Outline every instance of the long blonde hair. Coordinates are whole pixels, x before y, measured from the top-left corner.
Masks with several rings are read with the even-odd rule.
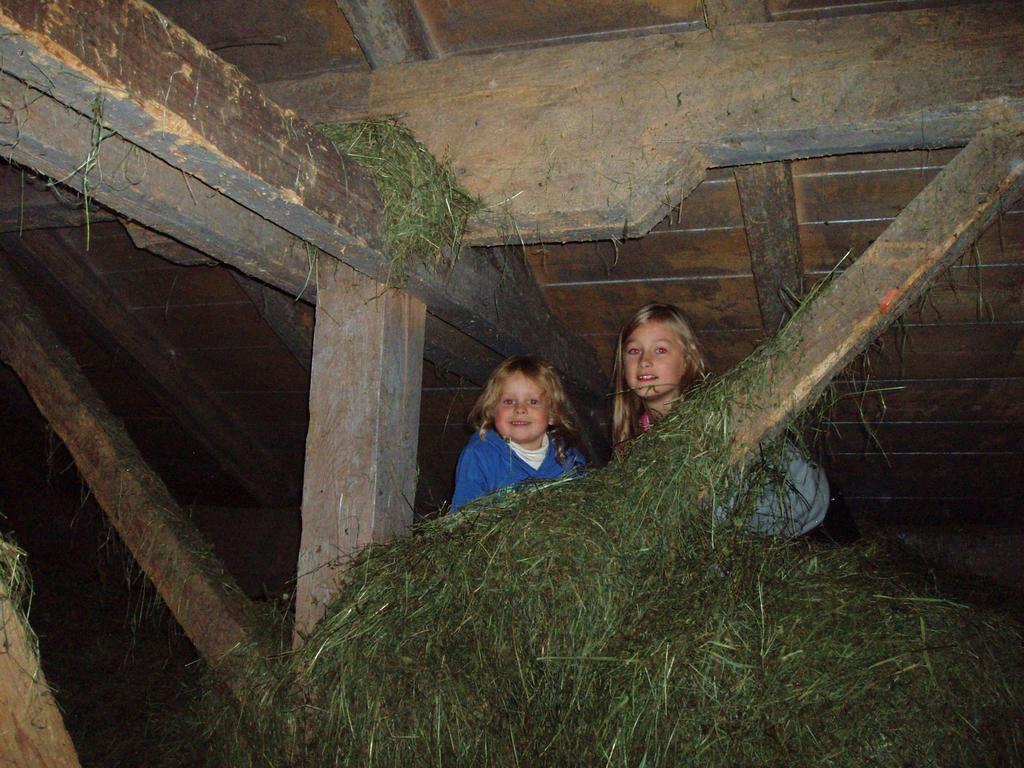
[[[545,399],[551,426],[549,430],[559,461],[564,463],[568,447],[578,447],[578,432],[572,410],[559,375],[551,364],[541,358],[533,356],[512,356],[497,366],[490,375],[467,418],[468,423],[483,438],[487,430],[493,429],[496,410],[503,386],[510,377],[516,374],[522,375],[537,385]]]
[[[682,311],[676,305],[661,303],[650,303],[641,307],[622,328],[619,333],[615,355],[613,377],[614,389],[613,412],[613,444],[618,448],[641,432],[640,419],[646,408],[643,400],[630,389],[626,381],[625,364],[623,349],[626,341],[640,326],[650,322],[657,322],[662,324],[676,335],[686,354],[686,366],[679,384],[679,392],[683,394],[706,374],[706,366],[703,354],[694,332]]]

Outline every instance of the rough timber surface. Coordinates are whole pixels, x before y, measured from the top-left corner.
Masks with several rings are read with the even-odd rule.
[[[27,629],[22,622],[4,586],[0,584],[0,636],[3,640],[0,656],[0,752],[5,767],[12,768],[78,768],[80,763],[56,703],[48,687],[40,665],[40,661],[30,642]]]
[[[0,358],[15,370],[48,422],[69,449],[83,477],[113,525],[201,655],[214,663],[234,648],[255,639],[255,622],[250,604],[217,563],[192,525],[188,522],[160,479],[145,464],[119,421],[113,418],[64,348],[40,318],[5,258],[0,259]]]
[[[150,227],[305,301],[316,302],[316,281],[310,278],[316,259],[332,257],[324,251],[308,245],[278,223],[263,218],[208,185],[113,133],[96,148],[95,165],[81,173],[83,159],[91,156],[92,126],[86,118],[12,77],[0,74],[0,103],[10,112],[11,120],[0,121],[0,135],[7,157],[81,191],[87,183],[90,197]],[[405,289],[425,303],[438,321],[431,321],[427,348],[442,365],[476,379],[489,368],[493,357],[536,352],[548,358],[576,390],[596,397],[606,388],[591,350],[573,340],[560,323],[553,321],[533,280],[512,265],[519,257],[507,254],[487,255],[463,252],[449,275],[438,275],[424,267],[412,269]],[[383,258],[371,272],[380,280],[387,280],[389,265]],[[479,341],[479,349],[452,328]],[[469,364],[460,371],[463,359]]]
[[[949,266],[971,244],[1000,209],[1013,203],[1024,184],[1024,123],[1015,123],[982,131],[908,206],[844,274],[829,285],[786,329],[792,348],[776,368],[764,392],[733,408],[734,454],[743,455],[809,402],[855,354],[892,324],[944,268]]]
[[[334,121],[370,115],[399,114],[436,155],[450,155],[463,186],[492,206],[493,217],[480,216],[470,236],[476,243],[501,241],[515,220],[515,234],[529,241],[591,239],[643,234],[703,178],[706,167],[855,152],[957,145],[997,118],[1019,112],[1024,98],[1024,8],[1018,3],[1000,3],[819,20],[777,22],[461,57],[397,66],[371,73],[320,77],[320,91],[308,81],[270,85],[266,91],[310,120]]]

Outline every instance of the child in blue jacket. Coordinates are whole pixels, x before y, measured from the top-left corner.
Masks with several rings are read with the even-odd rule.
[[[475,431],[460,455],[456,471],[456,484],[449,513],[453,513],[469,502],[503,488],[528,480],[552,479],[585,466],[585,459],[575,447],[577,434],[563,386],[553,367],[547,362],[533,356],[515,356],[506,360],[492,372],[467,419]]]

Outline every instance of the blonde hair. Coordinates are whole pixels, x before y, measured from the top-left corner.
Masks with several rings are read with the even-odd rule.
[[[650,303],[641,307],[623,327],[619,333],[615,355],[613,376],[614,388],[613,413],[613,444],[618,448],[641,432],[640,419],[646,408],[643,400],[630,389],[626,381],[625,366],[623,351],[626,340],[642,325],[652,322],[661,323],[676,335],[683,348],[687,364],[679,384],[681,396],[706,374],[706,366],[703,354],[694,332],[682,311],[672,304]]]
[[[505,360],[492,371],[467,419],[468,423],[483,438],[487,430],[493,429],[496,410],[503,386],[509,378],[516,374],[522,375],[537,385],[543,395],[551,424],[550,431],[559,462],[564,462],[568,447],[578,447],[578,433],[573,414],[560,377],[551,364],[536,356],[514,356]]]

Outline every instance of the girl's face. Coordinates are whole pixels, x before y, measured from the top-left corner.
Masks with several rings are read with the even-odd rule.
[[[541,447],[544,435],[552,421],[544,394],[536,382],[520,373],[514,373],[506,379],[501,388],[494,416],[494,428],[505,439],[512,440],[528,450],[535,450]]]
[[[623,354],[626,385],[643,400],[648,410],[657,416],[663,415],[670,402],[681,396],[680,383],[688,365],[687,351],[675,332],[663,323],[656,321],[650,321],[637,327],[624,342]]]

